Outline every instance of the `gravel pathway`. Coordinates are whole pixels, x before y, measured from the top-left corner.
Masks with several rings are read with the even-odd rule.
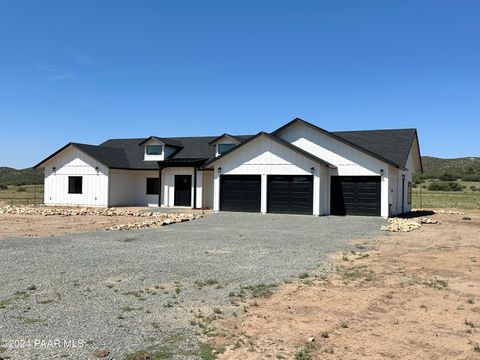
[[[154,349],[167,358],[200,359],[201,345],[196,334],[203,331],[200,313],[206,316],[218,313],[231,314],[242,309],[233,305],[232,291],[239,295],[241,287],[275,283],[294,278],[306,271],[312,274],[330,252],[351,248],[350,241],[380,234],[379,227],[385,223],[383,219],[362,217],[325,217],[231,213],[210,214],[199,220],[153,229],[118,232],[102,232],[66,235],[44,238],[14,238],[0,241],[0,340],[7,348],[0,347],[0,358],[23,359],[91,358],[97,349],[108,349],[107,359],[123,359],[142,349]],[[59,343],[47,342],[59,339]]]

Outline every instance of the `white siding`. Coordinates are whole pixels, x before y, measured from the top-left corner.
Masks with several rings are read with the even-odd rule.
[[[203,171],[203,201],[202,206],[203,208],[212,209],[213,207],[213,171]]]
[[[389,169],[389,165],[381,161],[325,134],[301,123],[291,125],[276,135],[337,167],[329,170],[329,175],[352,176],[370,176],[381,175],[383,169],[383,175],[381,181],[381,216],[387,217],[389,213]],[[330,204],[330,178],[321,189],[321,193],[323,197],[328,199],[326,204]]]
[[[158,178],[158,171],[147,171],[125,170],[120,170],[112,169],[110,172],[110,199],[109,206],[158,206],[158,195],[146,195],[146,179],[150,177],[153,178]]]
[[[45,163],[45,182],[44,201],[46,205],[65,205],[106,207],[108,204],[108,168],[74,147],[72,145]],[[68,194],[68,176],[82,176],[82,194]],[[54,166],[57,171],[51,171]],[[98,172],[95,170],[98,166]]]
[[[314,161],[283,145],[264,136],[261,136],[221,159],[215,163],[214,174],[214,210],[219,212],[220,185],[218,168],[221,167],[221,175],[244,175],[251,174],[262,175],[262,186],[261,211],[266,213],[266,204],[267,200],[266,183],[266,175],[311,175],[311,168],[314,167],[314,197],[313,201],[314,205],[312,211],[314,215],[325,214],[320,209],[321,197],[320,190],[322,183],[327,181],[328,170],[323,166]],[[322,166],[324,170],[319,170]]]
[[[387,164],[346,144],[303,124],[297,123],[283,130],[278,136],[312,154],[336,166],[337,168],[335,175],[348,176],[352,176],[361,175],[365,176],[374,175],[379,175],[381,169],[386,170]]]
[[[194,185],[194,176],[193,178],[194,170],[192,167],[173,167],[171,168],[167,168],[162,171],[163,175],[163,179],[162,183],[163,189],[163,195],[162,206],[174,207],[174,197],[175,191],[174,187],[175,181],[175,175],[192,175],[191,204],[193,207]],[[202,203],[202,183],[203,171],[197,171],[197,207],[200,207]]]

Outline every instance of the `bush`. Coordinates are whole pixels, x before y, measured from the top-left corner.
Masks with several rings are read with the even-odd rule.
[[[2,185],[4,184],[0,185],[0,190],[7,190],[8,188],[8,186],[6,185]]]
[[[470,190],[473,191],[477,191],[477,187],[473,185],[471,187],[470,185]]]
[[[442,181],[455,181],[457,180],[455,176],[451,174],[447,173],[445,173],[438,178]]]
[[[14,185],[18,187],[19,186],[23,186],[27,184],[24,182],[20,183],[18,183]]]
[[[428,185],[428,190],[431,191],[462,191],[462,187],[459,183],[455,182],[433,182]]]
[[[26,189],[22,187],[19,187],[17,190],[17,192],[26,192]]]
[[[475,182],[480,182],[480,174],[475,174],[471,175],[466,175],[462,177],[463,182],[464,181]]]

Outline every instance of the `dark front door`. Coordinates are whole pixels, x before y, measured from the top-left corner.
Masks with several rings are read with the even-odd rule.
[[[174,201],[174,206],[191,206],[191,201],[192,201],[191,197],[192,177],[191,175],[175,175]]]
[[[226,211],[251,212],[260,212],[261,202],[261,175],[221,175],[220,181],[221,185],[220,194],[220,211]]]
[[[380,176],[331,176],[331,215],[355,215],[380,216],[381,205],[380,180]]]
[[[313,214],[313,176],[300,176],[278,175],[268,175],[268,212],[273,213],[296,214]]]

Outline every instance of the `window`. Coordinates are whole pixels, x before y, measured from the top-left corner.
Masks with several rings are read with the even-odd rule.
[[[412,191],[413,185],[412,187],[412,182],[408,182],[408,204],[411,204],[412,202]]]
[[[69,176],[68,179],[68,193],[71,194],[82,194],[82,177],[80,176]]]
[[[146,148],[146,154],[149,155],[161,155],[162,153],[162,145],[147,145]]]
[[[236,146],[236,144],[218,144],[218,153],[221,154],[222,154]]]
[[[146,181],[146,194],[149,195],[158,195],[159,193],[159,178],[147,178]]]

